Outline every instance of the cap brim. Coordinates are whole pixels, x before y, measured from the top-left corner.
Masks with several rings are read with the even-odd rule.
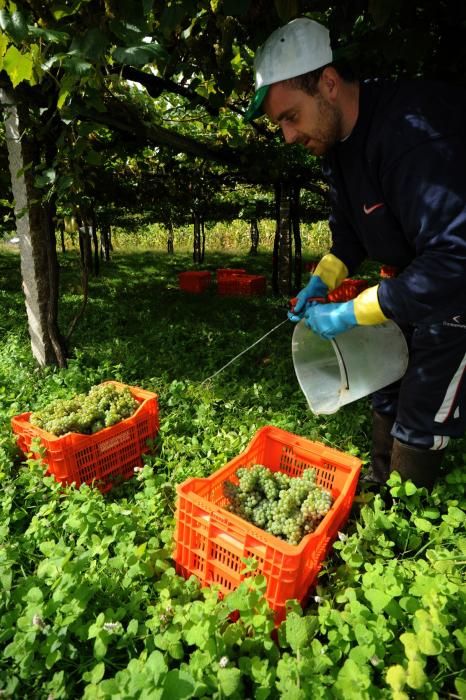
[[[252,121],[257,118],[263,114],[263,102],[267,94],[270,85],[266,85],[260,87],[255,93],[254,97],[252,99],[244,116],[244,120],[248,122]]]

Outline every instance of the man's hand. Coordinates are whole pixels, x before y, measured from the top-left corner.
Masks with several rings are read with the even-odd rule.
[[[331,291],[337,287],[348,274],[348,269],[344,263],[331,253],[330,253],[323,256],[316,267],[314,273],[310,278],[308,285],[300,291],[297,298],[297,302],[294,309],[288,313],[289,319],[297,323],[304,315],[306,311],[313,302],[308,300],[314,297],[324,297]]]
[[[346,331],[358,325],[354,311],[354,301],[352,300],[347,302],[322,304],[316,303],[311,305],[306,311],[304,315],[305,323],[313,332],[326,339],[332,339],[337,335]]]
[[[307,310],[312,302],[307,301],[315,297],[325,297],[328,292],[328,287],[318,276],[312,275],[306,287],[299,292],[296,303],[293,309],[288,312],[288,317],[292,322],[297,322],[303,318]]]
[[[359,325],[373,325],[381,323],[387,320],[378,302],[378,284],[365,290],[354,299],[350,301],[341,303],[329,303],[323,304],[315,303],[309,306],[304,315],[306,325],[313,331],[324,338],[331,339],[338,335]]]

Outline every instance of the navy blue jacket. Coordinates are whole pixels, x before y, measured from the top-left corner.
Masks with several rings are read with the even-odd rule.
[[[329,181],[332,206],[330,225],[333,239],[332,252],[346,264],[351,275],[365,258],[400,267],[402,271],[398,277],[381,281],[378,296],[381,307],[386,316],[402,323],[432,323],[447,319],[466,310],[466,92],[460,88],[422,81],[389,82],[381,81],[361,82],[359,116],[351,135],[331,150],[324,160],[324,174]]]

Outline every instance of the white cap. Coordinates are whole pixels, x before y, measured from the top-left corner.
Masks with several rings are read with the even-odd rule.
[[[274,83],[301,75],[319,68],[332,62],[333,58],[330,43],[329,33],[326,27],[308,18],[298,18],[279,28],[272,33],[261,47],[257,50],[254,63],[256,94],[246,114],[246,120],[252,120],[262,112],[262,103],[267,91],[263,89]]]

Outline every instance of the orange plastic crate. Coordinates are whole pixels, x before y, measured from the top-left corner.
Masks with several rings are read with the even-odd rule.
[[[38,437],[45,450],[44,462],[47,466],[47,473],[52,474],[57,481],[66,484],[75,482],[78,487],[83,483],[94,484],[103,492],[111,489],[115,482],[131,478],[135,467],[142,466],[142,454],[148,451],[147,440],[156,437],[159,427],[158,403],[156,394],[136,387],[128,387],[132,395],[140,405],[132,416],[119,422],[92,435],[69,433],[58,437],[29,423],[30,412],[13,417],[11,421],[13,431],[17,434],[17,441],[20,448],[24,453],[30,452],[32,440]],[[111,384],[119,388],[127,386],[115,381],[110,381],[103,384]]]
[[[174,558],[177,572],[187,578],[194,574],[202,585],[217,585],[222,593],[234,590],[244,578],[242,557],[253,557],[259,562],[257,571],[267,578],[266,597],[278,623],[286,616],[286,600],[295,598],[304,603],[333,541],[347,519],[351,508],[361,467],[361,460],[272,426],[266,426],[257,432],[246,450],[208,478],[191,478],[177,487],[177,502]],[[301,475],[305,468],[314,467],[317,473],[317,484],[331,491],[334,501],[331,509],[314,532],[305,536],[299,545],[295,546],[267,533],[224,508],[228,502],[223,493],[223,484],[227,479],[238,483],[235,473],[238,468],[250,468],[256,464],[264,465],[274,472],[280,471],[294,477]]]
[[[249,296],[265,294],[266,290],[266,277],[261,275],[244,275],[237,278],[238,286],[238,295],[251,295]]]
[[[178,273],[180,289],[187,292],[194,293],[201,293],[205,291],[210,287],[211,281],[211,273],[208,271],[187,271]]]
[[[358,296],[362,291],[368,287],[368,282],[365,280],[347,278],[336,288],[328,294],[328,300],[332,302],[343,302],[351,300]]]

